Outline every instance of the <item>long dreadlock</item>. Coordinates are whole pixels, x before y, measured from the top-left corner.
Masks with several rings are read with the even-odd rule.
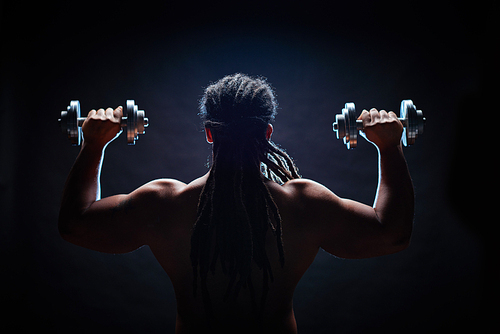
[[[266,185],[263,175],[279,183],[300,177],[292,159],[282,150],[266,138],[267,125],[273,122],[276,114],[277,102],[270,86],[264,79],[235,74],[225,77],[207,88],[200,104],[200,114],[206,128],[210,129],[213,139],[213,160],[207,181],[202,191],[198,205],[197,220],[193,228],[191,240],[191,260],[194,274],[193,291],[196,296],[199,276],[202,296],[207,314],[211,316],[211,303],[207,285],[208,272],[214,272],[219,259],[223,273],[229,277],[229,283],[224,296],[224,301],[230,297],[237,298],[240,288],[247,286],[251,294],[254,310],[258,310],[251,275],[252,260],[263,273],[261,304],[262,311],[269,287],[269,281],[273,281],[271,266],[266,253],[265,243],[267,230],[271,229],[276,241],[280,265],[284,265],[284,257],[281,222],[281,218],[276,205]]]

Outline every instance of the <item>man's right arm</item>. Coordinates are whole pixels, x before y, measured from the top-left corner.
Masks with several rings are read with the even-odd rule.
[[[412,230],[414,210],[414,195],[412,183],[400,142],[402,126],[394,113],[379,112],[373,109],[369,112],[364,111],[361,117],[364,123],[364,136],[378,148],[379,154],[379,180],[376,196],[373,207],[348,199],[341,199],[325,187],[313,181],[305,180],[298,180],[292,183],[300,197],[301,206],[313,230],[313,235],[319,246],[334,255],[343,258],[365,258],[395,253],[408,247]]]
[[[68,176],[63,193],[60,210],[58,226],[61,236],[66,240],[72,243],[90,249],[110,253],[123,253],[132,251],[150,242],[156,235],[156,223],[159,219],[159,207],[164,212],[169,212],[170,208],[175,206],[175,197],[186,187],[184,183],[174,180],[155,180],[144,185],[130,193],[111,196],[101,199],[100,192],[100,173],[104,151],[109,142],[113,140],[121,130],[119,121],[122,114],[121,108],[113,109],[91,111],[83,125],[84,141],[80,152]]]

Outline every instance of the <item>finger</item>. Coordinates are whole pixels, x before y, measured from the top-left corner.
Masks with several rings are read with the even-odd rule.
[[[99,116],[105,116],[105,112],[103,108],[99,108],[101,109],[98,109],[96,114]]]
[[[398,119],[397,115],[392,111],[391,110],[388,114],[388,116],[392,119]]]
[[[370,110],[370,114],[372,122],[376,121],[380,119],[380,113],[376,110],[378,109],[373,108]]]
[[[400,120],[396,114],[392,111],[391,110],[388,114],[389,119],[394,120],[399,123],[403,126],[402,122]]]
[[[96,114],[96,110],[94,109],[93,109],[90,111],[89,112],[87,116],[88,117],[90,118],[91,117]]]
[[[109,109],[108,107],[105,111],[105,116],[108,118],[113,118],[113,109],[109,107]]]
[[[121,118],[123,114],[123,108],[122,106],[118,106],[113,112],[114,117],[118,119],[122,119]]]
[[[388,113],[384,110],[380,110],[380,112],[379,112],[381,120],[385,120],[389,119]]]

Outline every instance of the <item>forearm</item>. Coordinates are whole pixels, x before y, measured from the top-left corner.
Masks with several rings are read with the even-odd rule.
[[[414,211],[414,195],[413,186],[401,145],[391,147],[379,152],[379,181],[374,206],[375,211],[381,223],[387,231],[389,235],[398,241],[404,242],[409,240],[412,230]]]
[[[89,208],[91,204],[100,199],[100,174],[102,159],[104,152],[104,148],[99,146],[90,146],[84,142],[81,150],[68,176],[63,193],[59,217],[59,227],[61,231],[68,229],[71,222]]]

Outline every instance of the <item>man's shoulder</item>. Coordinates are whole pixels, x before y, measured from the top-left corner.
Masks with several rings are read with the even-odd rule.
[[[181,181],[174,179],[166,178],[158,179],[148,182],[137,190],[156,197],[163,198],[163,199],[167,197],[174,198],[181,196],[186,193],[197,192],[201,192],[201,190],[204,186],[206,182],[206,176],[202,176],[194,180],[187,184]]]
[[[321,196],[333,194],[329,189],[320,183],[313,180],[300,178],[302,179],[294,179],[287,182],[282,186],[284,190],[293,194],[300,197],[304,198]]]
[[[159,196],[166,195],[179,192],[183,190],[188,185],[178,180],[172,179],[163,179],[157,179],[149,182],[145,184],[141,187],[136,190],[145,194],[150,193],[148,194],[154,195],[152,194]]]
[[[291,195],[291,200],[299,206],[309,217],[320,215],[325,212],[340,212],[337,210],[343,210],[345,208],[344,201],[328,188],[321,183],[308,179],[297,179],[287,182],[284,186],[284,188],[290,188],[286,191]]]
[[[285,204],[291,205],[306,209],[312,205],[315,205],[325,201],[330,205],[338,204],[339,198],[325,186],[315,181],[308,179],[299,179],[294,179],[287,182],[281,186],[275,183],[267,183],[273,196],[285,201]]]
[[[130,200],[136,203],[136,205],[143,205],[153,212],[159,211],[172,213],[178,210],[189,210],[193,209],[196,213],[196,206],[204,184],[199,178],[187,184],[181,181],[174,179],[163,178],[159,179],[153,180],[140,187],[130,194]]]

